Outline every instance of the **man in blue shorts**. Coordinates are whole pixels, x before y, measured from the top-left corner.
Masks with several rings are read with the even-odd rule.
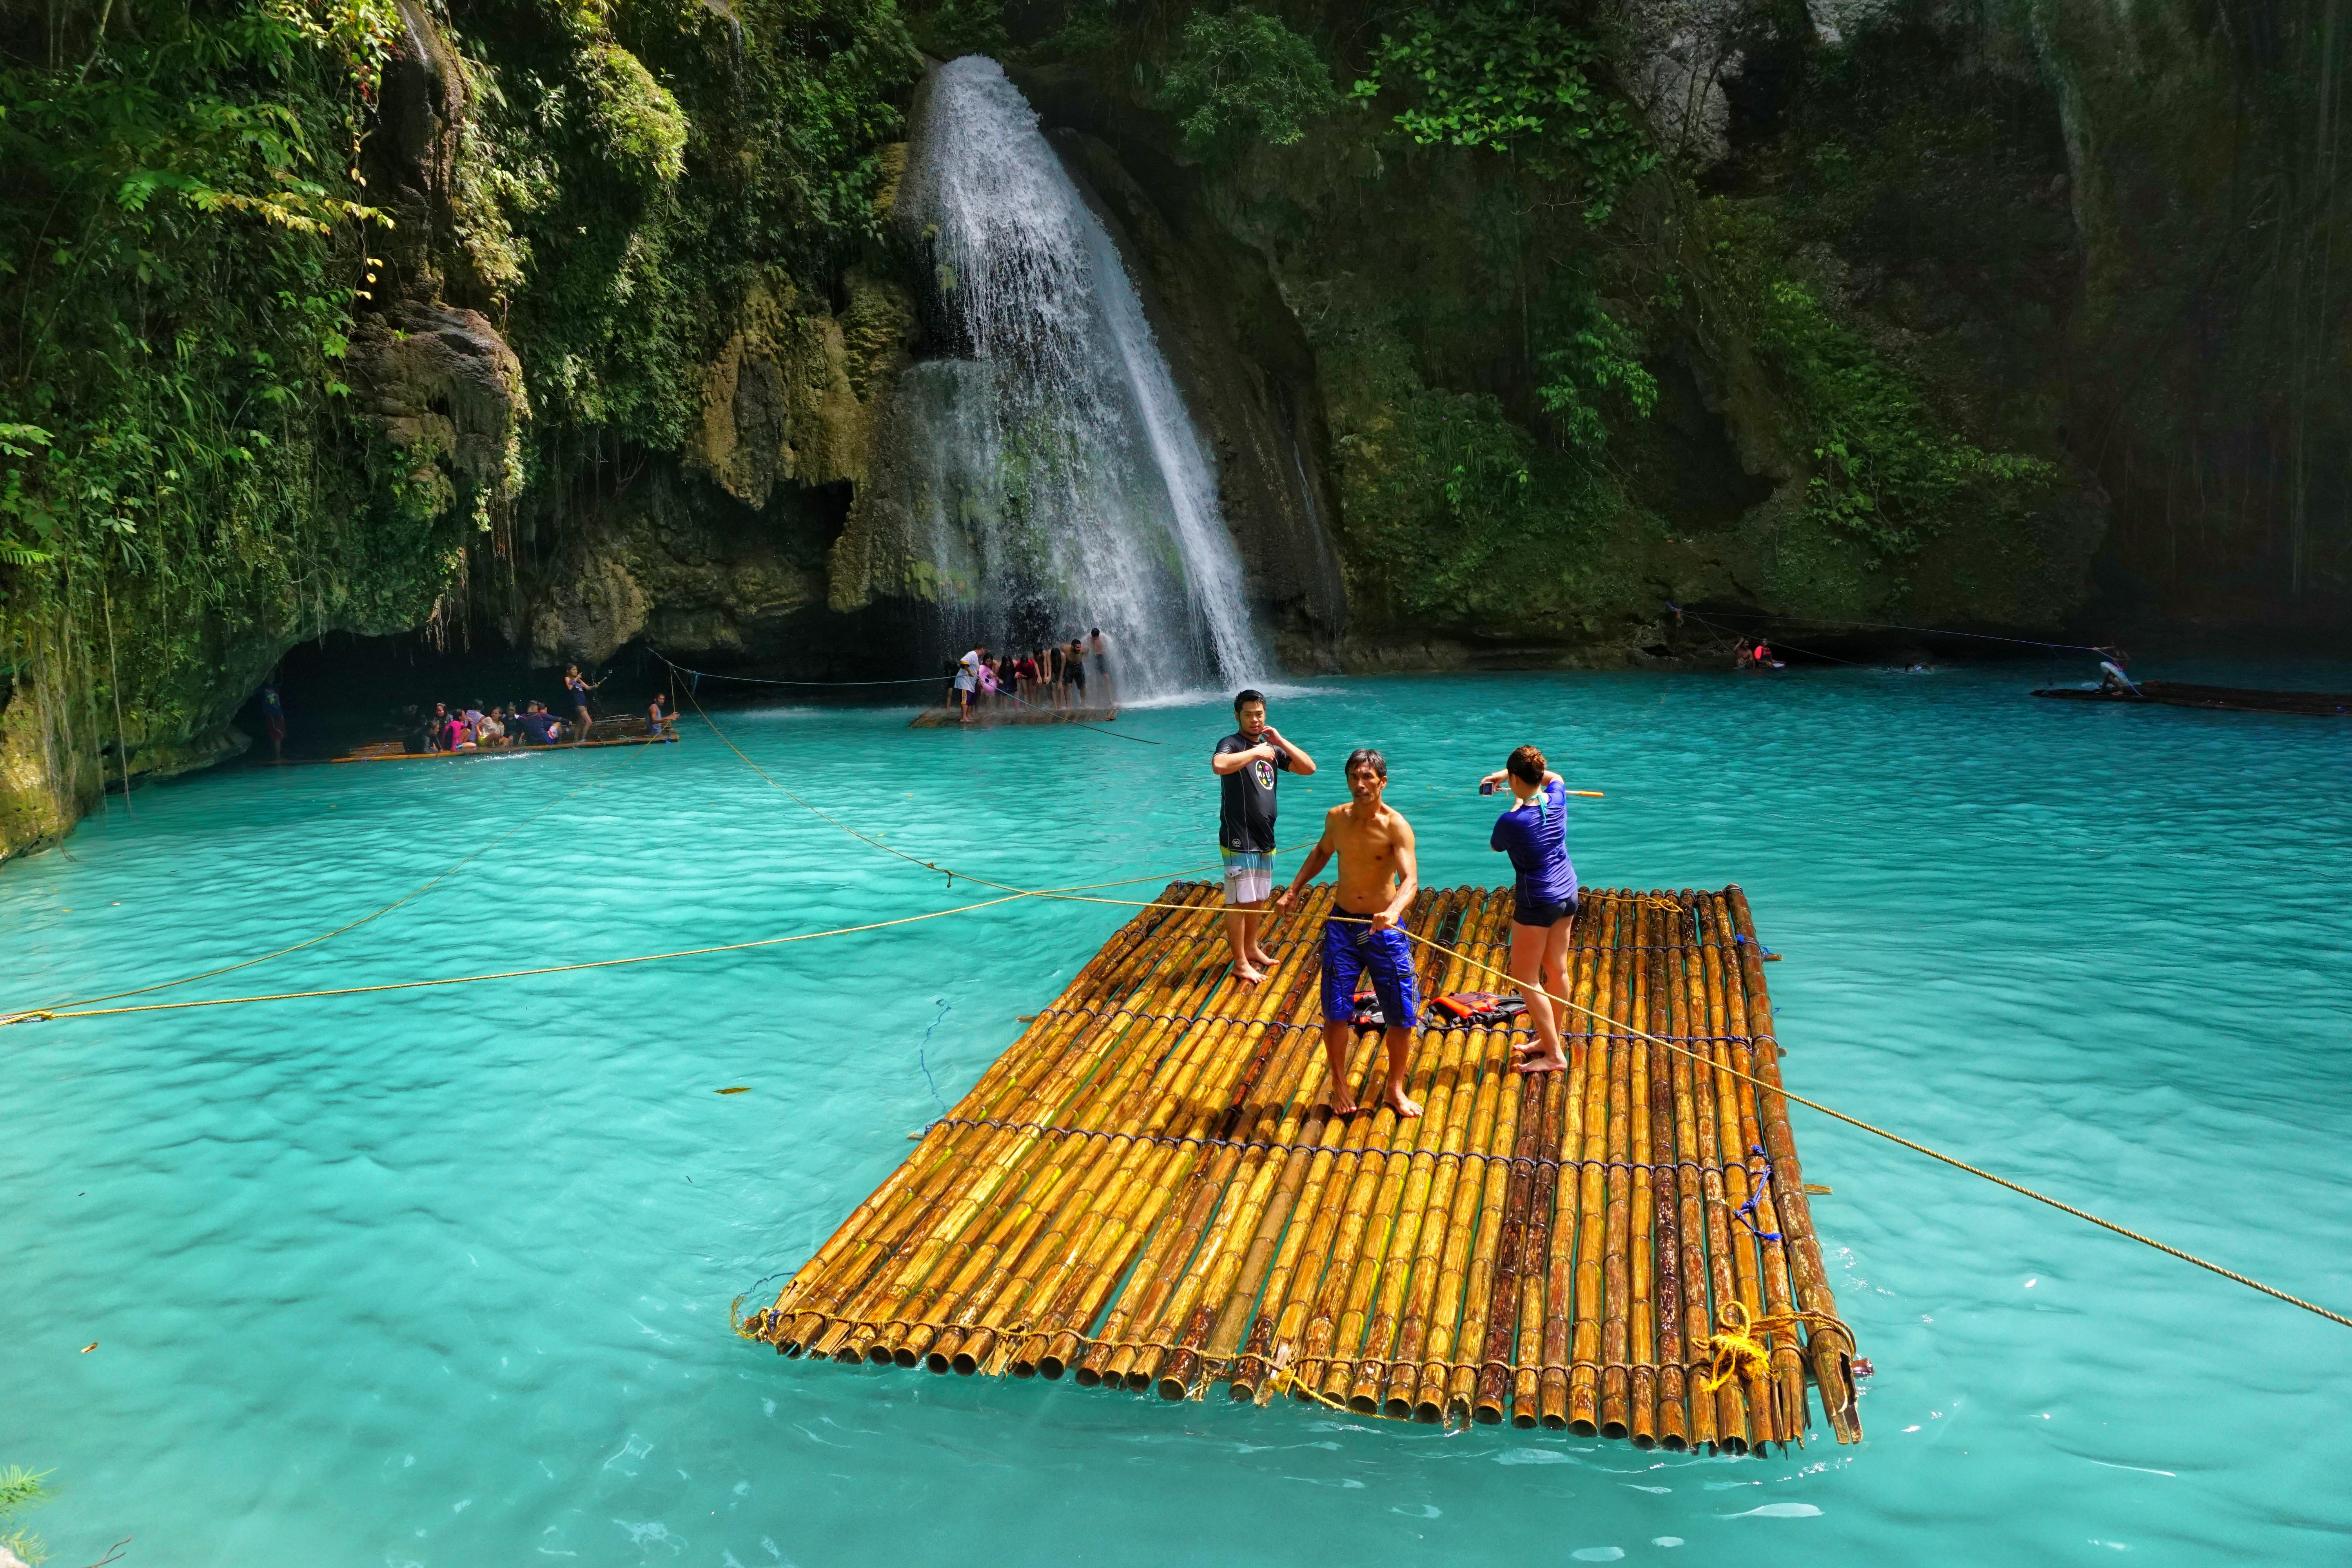
[[[1388,1065],[1383,1101],[1402,1120],[1420,1116],[1423,1108],[1405,1094],[1410,1051],[1421,1007],[1412,948],[1399,923],[1418,892],[1414,834],[1404,817],[1381,800],[1387,779],[1385,760],[1378,751],[1361,747],[1349,756],[1345,770],[1351,799],[1328,812],[1322,836],[1278,901],[1288,911],[1297,894],[1336,854],[1339,866],[1335,900],[1324,930],[1322,994],[1332,1109],[1340,1116],[1357,1110],[1346,1068],[1354,1037],[1355,993],[1360,977],[1369,972],[1383,1015]]]
[[[1259,983],[1273,962],[1258,943],[1259,924],[1271,886],[1278,769],[1304,775],[1316,772],[1314,760],[1266,723],[1265,697],[1255,689],[1244,689],[1234,699],[1238,731],[1219,741],[1211,763],[1222,784],[1220,843],[1228,908],[1225,922],[1235,977],[1244,984]]]

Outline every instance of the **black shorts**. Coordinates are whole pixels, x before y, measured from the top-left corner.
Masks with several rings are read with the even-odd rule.
[[[1086,676],[1083,668],[1071,669],[1067,674],[1067,683],[1076,688],[1082,693],[1086,686]]]
[[[1579,901],[1575,894],[1563,901],[1531,900],[1524,889],[1515,889],[1513,921],[1515,924],[1543,928],[1552,927],[1564,919],[1571,918],[1578,912]]]

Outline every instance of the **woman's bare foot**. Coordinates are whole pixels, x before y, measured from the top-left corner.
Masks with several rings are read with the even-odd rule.
[[[1388,1087],[1384,1099],[1385,1103],[1402,1119],[1419,1118],[1423,1113],[1423,1106],[1406,1096],[1401,1085],[1392,1084]]]
[[[1514,1063],[1512,1070],[1530,1075],[1534,1075],[1562,1070],[1568,1064],[1563,1057],[1538,1053]]]
[[[1262,982],[1265,977],[1264,972],[1243,961],[1237,960],[1233,963],[1233,972],[1234,978],[1244,984],[1253,985]]]
[[[1276,959],[1260,946],[1249,954],[1251,963],[1264,970],[1271,971],[1276,964]]]

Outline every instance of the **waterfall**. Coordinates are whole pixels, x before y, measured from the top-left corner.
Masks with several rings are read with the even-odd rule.
[[[1122,700],[1242,682],[1270,668],[1244,599],[1240,558],[1218,502],[1215,473],[1178,393],[1115,243],[1038,129],[1037,116],[995,61],[972,55],[940,67],[931,82],[897,210],[936,267],[936,336],[959,355],[912,366],[899,391],[910,493],[904,500],[930,592],[957,632],[1023,651],[1100,626],[1110,642]]]

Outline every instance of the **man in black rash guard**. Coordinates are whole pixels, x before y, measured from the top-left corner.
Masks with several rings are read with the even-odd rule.
[[[1225,922],[1235,977],[1244,984],[1257,984],[1274,962],[1258,943],[1259,922],[1271,888],[1276,808],[1276,784],[1277,770],[1309,775],[1317,770],[1313,759],[1266,723],[1265,698],[1257,690],[1245,689],[1234,699],[1238,730],[1217,742],[1211,763],[1222,784],[1220,842],[1228,908]]]

